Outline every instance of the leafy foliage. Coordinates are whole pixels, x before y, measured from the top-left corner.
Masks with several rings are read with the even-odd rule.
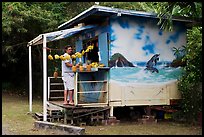
[[[57,30],[57,26],[63,23],[72,18],[93,4],[92,2],[87,2],[83,3],[77,2],[2,2],[2,62],[3,73],[8,75],[3,76],[3,82],[9,82],[16,87],[23,88],[28,88],[27,79],[28,81],[28,73],[24,73],[28,71],[28,52],[27,43],[34,38],[40,34],[48,32]],[[39,91],[42,79],[41,75],[42,73],[42,52],[41,47],[37,46],[34,48],[32,48],[32,55],[33,79],[36,79],[33,84],[37,91]],[[38,81],[40,83],[34,83]]]
[[[140,2],[100,2],[101,7],[102,6],[105,6],[115,8],[119,8],[129,10],[145,11],[144,10],[142,6],[142,3]]]
[[[158,25],[161,25],[161,29],[163,29],[171,31],[173,30],[173,23],[172,18],[173,16],[186,17],[190,17],[193,19],[197,20],[197,17],[198,18],[202,18],[202,3],[200,2],[148,2],[143,4],[144,5],[143,7],[146,11],[156,13],[160,20],[159,19]],[[201,20],[198,20],[199,21],[201,22]]]
[[[202,28],[200,27],[195,27],[191,30],[189,30],[188,35],[188,41],[186,49],[187,49],[187,53],[183,60],[187,62],[187,64],[184,68],[185,72],[184,76],[181,78],[178,85],[180,90],[182,94],[182,100],[181,107],[184,114],[183,116],[185,117],[188,122],[195,121],[196,121],[198,116],[198,112],[202,112],[202,32]]]

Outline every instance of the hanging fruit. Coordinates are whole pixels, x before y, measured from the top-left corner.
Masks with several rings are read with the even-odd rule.
[[[49,54],[48,57],[49,60],[53,60],[53,58],[51,54]]]
[[[59,55],[56,54],[54,57],[56,58],[54,59],[59,59],[60,58]]]

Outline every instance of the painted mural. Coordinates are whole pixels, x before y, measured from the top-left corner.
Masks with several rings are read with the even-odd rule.
[[[127,17],[121,17],[110,20],[110,41],[111,39],[109,54],[109,67],[111,67],[110,72],[110,82],[117,82],[121,85],[129,83],[159,83],[173,81],[177,80],[182,74],[182,63],[175,63],[179,58],[184,55],[183,50],[179,50],[179,54],[175,49],[182,49],[185,44],[186,46],[186,29],[184,25],[178,22],[174,24],[174,29],[172,32],[161,30],[157,24],[158,20],[154,19]]]

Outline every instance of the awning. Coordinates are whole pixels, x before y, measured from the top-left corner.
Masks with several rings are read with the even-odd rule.
[[[46,36],[47,39],[45,40],[48,42],[54,41],[66,38],[83,30],[94,28],[97,26],[95,25],[90,25],[86,26],[80,27],[75,28],[67,29],[59,31],[52,32],[48,33],[41,34],[29,42],[28,41],[28,45],[26,46],[37,45],[42,44],[43,42],[43,36]]]

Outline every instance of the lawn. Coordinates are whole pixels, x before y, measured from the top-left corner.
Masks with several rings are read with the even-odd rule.
[[[29,103],[28,97],[27,97],[20,95],[12,94],[8,94],[3,92],[2,95],[2,129],[8,136],[8,134],[23,135],[58,135],[63,133],[59,132],[58,132],[54,130],[39,130],[34,128],[34,123],[35,119],[30,115],[32,114],[28,114],[29,110]],[[155,124],[139,124],[135,122],[129,122],[122,122],[118,124],[114,125],[106,126],[84,126],[86,135],[202,135],[202,128],[197,126],[191,126],[189,125],[172,122],[159,122]],[[42,100],[40,99],[34,99],[33,102],[33,112],[42,112]]]

